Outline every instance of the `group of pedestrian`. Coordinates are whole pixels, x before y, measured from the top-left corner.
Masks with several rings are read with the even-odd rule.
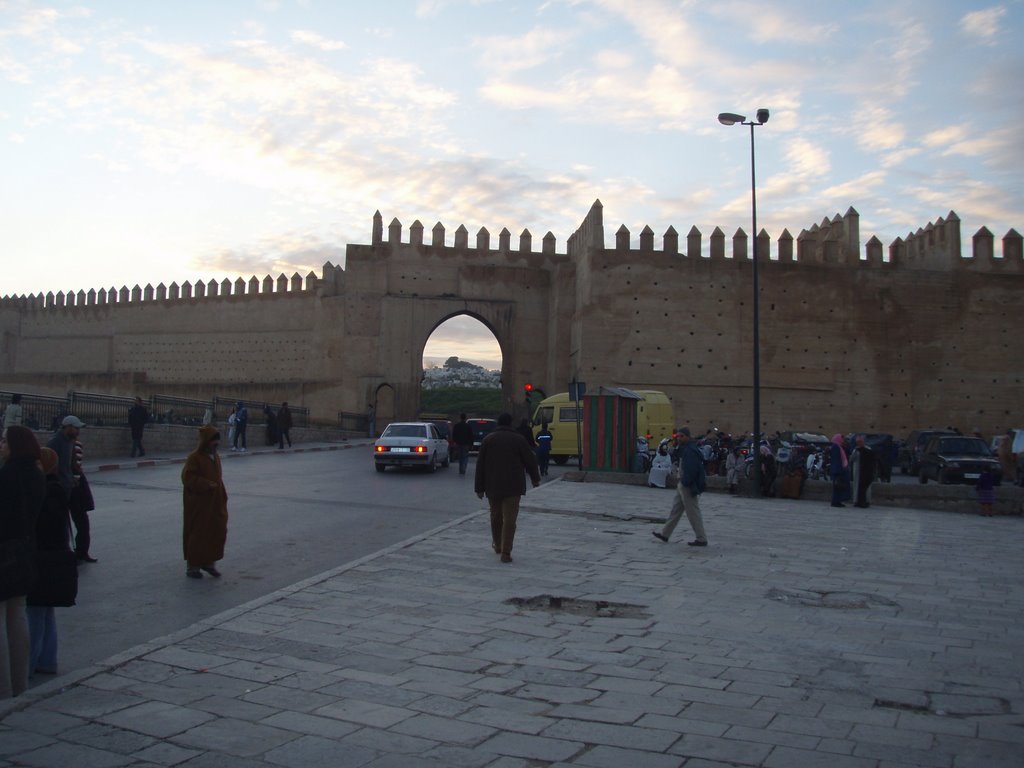
[[[79,562],[96,562],[87,553],[83,556],[72,548],[71,525],[73,507],[81,463],[80,445],[76,440],[80,423],[73,415],[64,419],[60,431],[46,448],[41,447],[33,431],[22,425],[6,423],[0,446],[4,464],[0,467],[0,698],[15,697],[26,690],[29,678],[36,674],[56,674],[58,643],[55,608],[74,605],[77,597],[77,570]],[[87,509],[84,542],[88,547]]]

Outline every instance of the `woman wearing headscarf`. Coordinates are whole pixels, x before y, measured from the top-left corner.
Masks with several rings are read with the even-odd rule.
[[[58,639],[55,608],[74,606],[77,593],[77,559],[71,544],[71,519],[69,503],[58,474],[58,456],[51,448],[42,448],[40,462],[46,478],[46,493],[36,524],[36,556],[37,580],[27,596],[27,614],[31,641],[29,665],[29,674],[57,674]]]
[[[666,438],[660,442],[656,455],[653,458],[648,478],[648,483],[650,487],[666,488],[668,475],[670,474],[672,467],[672,461],[668,452],[667,445],[670,439]]]
[[[20,695],[28,686],[30,639],[25,607],[27,595],[35,580],[34,552],[36,519],[45,494],[45,481],[39,465],[40,448],[33,432],[24,426],[16,425],[8,428],[1,448],[5,464],[0,469],[0,699]]]
[[[736,494],[738,489],[743,460],[740,445],[735,445],[729,451],[726,463],[727,481],[730,494]]]
[[[849,461],[843,445],[843,439],[841,434],[836,434],[831,438],[829,471],[833,486],[831,507],[844,507],[844,502],[852,497],[849,476]]]
[[[221,576],[215,565],[224,555],[228,519],[227,494],[222,478],[221,460],[217,452],[220,440],[220,433],[213,425],[207,425],[199,428],[199,441],[196,449],[188,456],[182,471],[184,523],[183,528],[183,551],[187,566],[186,575],[191,578],[202,578],[202,570],[216,578]]]

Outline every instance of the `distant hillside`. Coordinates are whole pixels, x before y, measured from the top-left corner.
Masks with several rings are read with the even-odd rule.
[[[496,418],[502,410],[502,391],[498,389],[448,387],[444,388],[425,389],[421,391],[421,413],[444,414],[457,417],[459,413],[466,413],[468,417]]]

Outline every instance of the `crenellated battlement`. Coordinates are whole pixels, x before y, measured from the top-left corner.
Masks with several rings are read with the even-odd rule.
[[[373,218],[371,245],[375,247],[407,245],[417,247],[424,247],[424,226],[417,218],[409,228],[409,239],[403,243],[403,226],[397,218],[392,219],[388,227],[386,241],[384,237],[383,218],[380,211],[376,211]],[[455,231],[453,246],[446,246],[446,228],[439,220],[431,230],[430,248],[466,251],[471,249],[469,242],[469,230],[461,224]],[[533,236],[529,229],[524,229],[519,236],[518,245],[515,252],[522,254],[538,253],[547,256],[556,256],[556,236],[549,230],[541,240],[541,251],[537,252],[533,251]],[[481,227],[477,232],[473,249],[482,252],[491,251],[491,234],[485,227]],[[497,253],[509,254],[514,252],[512,248],[512,233],[504,227],[498,234]]]
[[[1014,271],[1024,273],[1021,235],[1012,227],[1002,239],[1002,258],[995,256],[993,235],[986,227],[979,229],[972,240],[972,254],[966,257],[962,255],[959,217],[952,211],[903,238],[898,238],[889,245],[887,259],[883,243],[874,234],[860,250],[860,214],[851,206],[844,215],[837,214],[801,230],[795,240],[788,229],[784,229],[773,245],[770,235],[762,228],[757,235],[757,251],[761,260],[786,263],[937,270],[966,269],[981,271]],[[661,248],[656,248],[654,231],[647,225],[640,231],[638,248],[633,246],[631,232],[624,224],[615,231],[613,251],[637,259],[656,253],[689,258],[748,260],[752,258],[749,236],[741,226],[731,236],[731,249],[726,245],[727,235],[720,226],[713,229],[705,247],[704,234],[695,226],[690,228],[681,245],[678,230],[670,225],[662,237]],[[568,248],[571,257],[580,254],[584,248],[604,249],[603,207],[597,200],[581,225],[569,239]]]
[[[128,287],[63,292],[0,297],[0,306],[15,306],[27,309],[46,309],[64,307],[94,307],[110,305],[138,305],[143,303],[164,302],[198,299],[213,299],[235,297],[265,297],[270,295],[323,293],[326,289],[340,287],[344,272],[342,268],[326,261],[319,278],[312,270],[303,278],[297,271],[290,278],[282,273],[276,280],[268,274],[261,280],[257,277],[215,280],[165,284]]]

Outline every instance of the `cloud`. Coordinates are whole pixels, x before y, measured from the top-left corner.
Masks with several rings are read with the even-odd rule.
[[[829,152],[823,147],[810,141],[809,139],[799,137],[788,141],[785,151],[785,157],[789,164],[790,171],[793,175],[803,178],[817,177],[828,175],[831,169]]]
[[[291,39],[296,42],[327,52],[342,50],[348,47],[346,43],[342,41],[329,40],[313,32],[301,30],[293,30],[290,35]]]
[[[983,133],[966,123],[946,127],[929,132],[922,138],[922,142],[927,148],[940,151],[942,157],[958,156],[979,158],[996,168],[1005,167],[1012,163],[1019,163],[1024,153],[1020,145],[1020,130],[1015,127],[1002,127]]]
[[[535,27],[525,34],[518,36],[491,36],[478,38],[473,41],[473,47],[479,51],[478,63],[487,70],[496,71],[506,75],[514,72],[536,68],[555,58],[559,57],[574,35],[568,31],[539,27]]]
[[[854,132],[856,143],[866,150],[873,152],[900,149],[907,135],[907,131],[904,125],[892,117],[891,111],[883,107],[866,105],[858,111],[854,126]]]
[[[823,189],[820,194],[820,200],[825,201],[834,201],[840,205],[845,201],[870,200],[877,194],[887,181],[888,175],[884,170],[868,171],[857,178],[847,180]]]
[[[653,52],[658,59],[676,67],[687,68],[701,61],[706,52],[699,33],[690,21],[692,13],[690,4],[667,3],[662,0],[594,0],[593,4],[615,14],[631,25]]]
[[[948,145],[962,141],[968,136],[970,130],[970,126],[966,124],[960,124],[945,127],[928,132],[922,138],[922,143],[929,148],[934,148]]]
[[[785,12],[782,8],[759,2],[719,2],[714,3],[711,9],[715,16],[721,17],[731,28],[744,27],[748,37],[758,43],[780,42],[790,44],[794,38],[794,34],[798,34],[801,40],[816,45],[824,45],[839,31],[839,25],[833,22],[815,23],[807,18],[814,13],[813,9],[809,15],[806,8],[800,16]],[[818,7],[826,10],[827,6],[823,5]]]
[[[1000,22],[1006,11],[1005,6],[995,6],[990,8],[965,14],[960,20],[960,27],[964,34],[982,43],[993,44],[995,38],[1001,31]]]
[[[199,273],[231,276],[232,280],[239,275],[246,279],[254,274],[261,280],[269,274],[276,281],[279,275],[283,274],[290,280],[296,272],[304,279],[311,271],[319,275],[326,261],[339,266],[344,264],[345,248],[334,243],[328,243],[308,234],[283,233],[264,237],[247,245],[216,249],[198,254],[193,258],[192,267]]]

